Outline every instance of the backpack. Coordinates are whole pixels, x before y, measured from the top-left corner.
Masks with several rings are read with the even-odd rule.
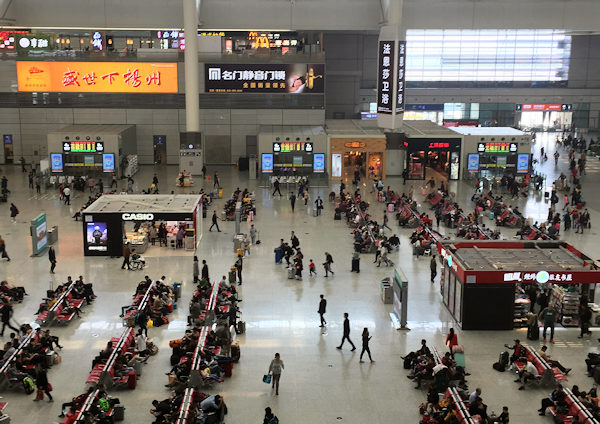
[[[274,415],[273,416],[269,421],[268,424],[279,424],[279,422],[278,418]]]
[[[106,412],[106,411],[110,410],[111,406],[109,402],[106,398],[100,398],[98,402],[99,406],[102,410]]]
[[[34,392],[35,390],[35,384],[31,377],[25,377],[22,382],[23,384],[24,389],[26,393],[26,394],[30,394]]]
[[[499,363],[505,368],[508,366],[509,362],[509,354],[506,350],[499,355]]]
[[[505,370],[505,368],[503,364],[499,362],[497,362],[493,364],[493,369],[494,369],[500,372],[504,372]]]

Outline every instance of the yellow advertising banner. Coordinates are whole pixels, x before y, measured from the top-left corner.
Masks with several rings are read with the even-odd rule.
[[[177,63],[118,62],[53,62],[31,61],[17,61],[17,72],[18,92],[84,92],[107,93],[176,93],[178,89],[177,70]]]

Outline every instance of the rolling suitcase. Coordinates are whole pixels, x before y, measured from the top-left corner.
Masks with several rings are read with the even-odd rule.
[[[276,248],[275,250],[274,248],[275,258],[275,263],[277,264],[281,263],[283,256],[283,250],[280,248]]]
[[[244,334],[246,329],[246,325],[245,321],[238,321],[237,324],[237,328],[238,334]]]
[[[235,362],[239,361],[241,354],[240,347],[238,343],[233,343],[232,345],[231,343],[230,351],[231,357],[233,360]]]
[[[235,270],[229,272],[229,282],[231,283],[235,283],[237,275]]]
[[[536,325],[537,326],[530,326],[528,327],[527,336],[528,339],[533,341],[535,340],[539,340],[540,332],[540,327]]]
[[[113,417],[114,421],[123,421],[124,419],[125,406],[118,404],[113,407],[114,416],[113,414]]]
[[[509,353],[506,351],[502,352],[501,352],[499,356],[499,361],[498,361],[504,368],[508,367],[509,363]]]
[[[456,363],[456,366],[460,366],[464,368],[466,367],[465,357],[464,353],[455,353],[454,355],[454,359]]]
[[[354,272],[360,272],[359,267],[360,259],[352,259],[352,267],[351,271]]]
[[[288,274],[288,276],[287,274],[288,279],[294,279],[295,277],[295,268],[291,266],[287,269]]]
[[[132,390],[136,388],[137,382],[137,376],[135,371],[130,371],[128,375],[127,382],[127,384],[128,388]]]
[[[316,207],[312,209],[312,215],[313,217],[317,217],[318,215],[318,211]]]

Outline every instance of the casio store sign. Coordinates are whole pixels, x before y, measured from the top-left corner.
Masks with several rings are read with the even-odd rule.
[[[127,221],[149,221],[154,220],[154,214],[150,213],[123,213],[122,216],[122,220]]]

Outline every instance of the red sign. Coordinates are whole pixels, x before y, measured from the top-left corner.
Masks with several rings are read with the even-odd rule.
[[[524,111],[560,111],[563,105],[559,104],[522,104],[521,106],[521,110]]]
[[[449,148],[449,143],[447,142],[432,142],[430,143],[429,144],[429,149],[442,149]]]

